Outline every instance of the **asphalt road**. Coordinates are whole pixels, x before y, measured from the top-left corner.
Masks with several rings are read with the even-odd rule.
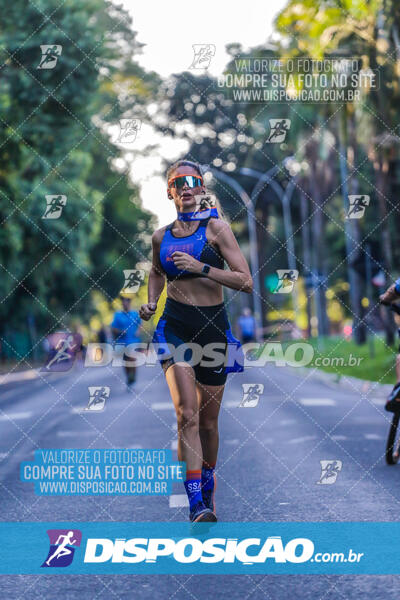
[[[390,419],[383,409],[383,399],[369,394],[362,398],[357,391],[327,386],[310,373],[301,377],[288,369],[268,366],[229,376],[220,417],[220,448],[218,470],[217,512],[219,521],[398,521],[400,509],[400,467],[386,467],[384,459],[385,441]],[[181,484],[175,483],[173,496],[99,497],[57,497],[35,496],[32,485],[18,481],[20,461],[33,460],[33,450],[41,448],[176,448],[176,422],[165,381],[160,367],[140,369],[135,390],[126,391],[122,370],[118,368],[86,369],[78,366],[68,374],[0,386],[0,484],[1,520],[9,521],[187,521],[188,515]],[[36,575],[0,576],[0,590],[2,598],[75,599],[215,599],[226,595],[232,598],[270,600],[292,597],[324,600],[372,597],[376,600],[397,598],[400,576],[303,575],[246,576],[170,575],[149,576],[122,575],[83,576]],[[110,386],[110,396],[102,413],[81,412],[88,402],[89,385]],[[342,468],[334,485],[320,485],[321,460],[342,461]],[[256,407],[238,407],[243,397],[242,383],[264,384],[264,390]]]

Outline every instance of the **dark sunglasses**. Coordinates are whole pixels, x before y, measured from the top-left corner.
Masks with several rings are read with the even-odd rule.
[[[168,187],[174,186],[177,190],[181,190],[185,183],[192,189],[199,186],[203,185],[203,181],[202,177],[198,176],[188,175],[179,175],[172,178],[168,181]]]

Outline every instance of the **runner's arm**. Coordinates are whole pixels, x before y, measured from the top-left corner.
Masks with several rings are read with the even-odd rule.
[[[111,329],[112,335],[114,340],[118,338],[118,337],[121,333],[125,333],[125,331],[124,330],[113,327],[111,327]]]
[[[139,312],[140,317],[145,320],[149,320],[151,316],[153,316],[157,308],[157,304],[165,285],[165,275],[160,262],[159,256],[161,240],[163,235],[164,229],[162,229],[155,232],[152,237],[152,266],[150,270],[148,281],[148,303],[141,306]]]
[[[159,256],[161,239],[160,231],[156,231],[152,237],[152,246],[153,252],[152,265],[149,276],[148,285],[148,304],[157,304],[159,298],[164,288],[165,282],[165,275],[161,265]]]
[[[232,289],[236,289],[248,293],[252,293],[253,287],[253,280],[246,260],[243,255],[238,243],[229,225],[225,222],[218,220],[209,222],[211,232],[208,240],[216,244],[221,254],[227,263],[230,270],[219,269],[211,266],[209,273],[206,276],[210,279]],[[204,264],[187,254],[182,252],[174,252],[172,256],[177,267],[201,274]]]
[[[389,287],[380,297],[380,302],[386,304],[391,303],[397,301],[400,297],[400,277],[396,282]]]

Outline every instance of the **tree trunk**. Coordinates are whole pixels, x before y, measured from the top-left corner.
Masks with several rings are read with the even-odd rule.
[[[357,274],[355,270],[351,265],[351,261],[355,256],[356,247],[352,229],[350,223],[351,219],[345,219],[344,223],[345,231],[347,271],[348,271],[350,308],[353,318],[353,338],[356,344],[361,344],[363,340],[362,331],[363,324],[362,317],[362,309],[359,292],[359,284]],[[345,215],[347,215],[348,209],[348,178],[347,155],[347,106],[345,105],[340,112],[339,119],[339,135],[340,171],[343,202]]]
[[[355,169],[354,158],[356,154],[357,145],[355,121],[354,111],[349,117],[349,142],[347,156],[351,178],[349,184],[350,193],[353,195],[359,195],[359,183]],[[367,342],[367,329],[365,321],[365,311],[362,306],[361,302],[366,288],[363,277],[355,271],[354,274],[354,283],[355,287],[354,294],[354,300],[359,308],[360,312],[360,319],[357,337],[359,345]],[[360,247],[361,237],[361,224],[359,219],[350,219],[350,232],[354,242],[355,252],[366,252]]]
[[[300,187],[301,188],[300,199],[300,207],[301,221],[302,225],[301,229],[303,252],[303,260],[305,272],[303,274],[305,281],[307,276],[311,276],[312,267],[311,260],[310,233],[309,220],[308,222],[309,214],[308,199],[303,191],[304,187],[304,183],[302,183]],[[311,338],[311,327],[312,307],[310,291],[310,287],[305,284],[306,303],[307,325],[307,337]]]

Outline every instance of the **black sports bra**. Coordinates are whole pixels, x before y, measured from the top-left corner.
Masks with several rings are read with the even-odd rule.
[[[180,237],[173,236],[172,230],[174,222],[168,225],[163,236],[160,247],[160,261],[169,281],[186,278],[204,277],[204,275],[181,270],[176,267],[171,256],[175,251],[180,251],[189,254],[198,260],[211,266],[222,269],[224,268],[224,259],[220,253],[208,242],[206,235],[206,228],[210,218],[199,221],[199,225],[195,231],[188,236]]]

